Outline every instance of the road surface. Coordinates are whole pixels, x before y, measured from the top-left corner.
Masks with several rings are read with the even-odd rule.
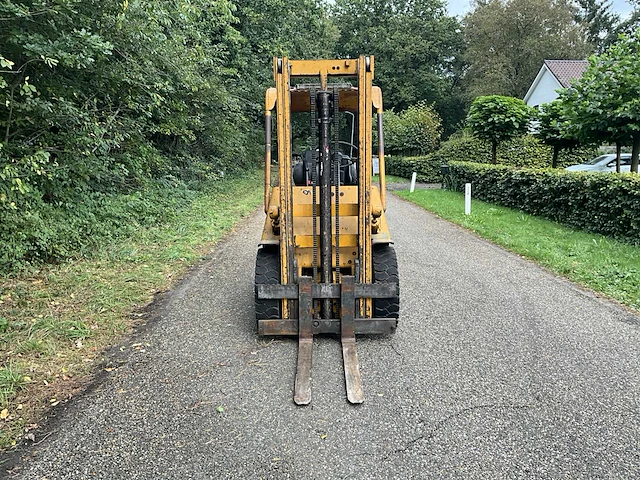
[[[148,326],[115,353],[112,362],[120,367],[104,376],[93,388],[57,414],[50,437],[25,453],[32,454],[15,476],[24,479],[264,479],[549,478],[640,478],[640,317],[391,195],[387,212],[398,255],[401,280],[401,322],[395,336],[358,339],[358,348],[366,400],[361,406],[350,405],[345,397],[340,344],[334,337],[315,340],[311,406],[298,408],[292,402],[296,357],[296,339],[260,339],[254,333],[253,272],[256,247],[263,220],[261,211],[248,218],[218,246],[216,253],[155,306]]]

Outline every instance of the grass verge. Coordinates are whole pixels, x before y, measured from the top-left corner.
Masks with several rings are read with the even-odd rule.
[[[130,330],[140,315],[139,310],[153,299],[154,294],[167,289],[196,262],[209,253],[214,243],[241,218],[254,210],[262,201],[261,172],[252,172],[241,178],[227,179],[197,193],[189,203],[179,207],[167,223],[140,229],[134,236],[103,246],[89,259],[80,259],[42,268],[35,273],[0,277],[0,448],[10,447],[25,437],[33,439],[40,420],[47,409],[66,401],[82,388],[88,375],[93,372],[101,352]]]
[[[472,201],[471,216],[464,215],[464,197],[461,193],[442,190],[419,190],[412,193],[405,190],[394,193],[444,218],[471,230],[491,241],[540,264],[552,271],[636,310],[640,312],[640,248],[599,235],[569,228],[545,219],[477,200]]]

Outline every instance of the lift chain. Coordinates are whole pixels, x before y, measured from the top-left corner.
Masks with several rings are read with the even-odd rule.
[[[317,283],[318,275],[318,249],[317,226],[317,176],[317,158],[316,154],[317,142],[317,126],[316,103],[316,89],[312,86],[309,91],[310,95],[311,125],[311,150],[312,162],[311,166],[312,200],[312,229],[313,227],[312,239],[313,243],[312,247],[313,253],[313,281]]]
[[[340,277],[341,273],[340,268],[340,190],[340,176],[341,162],[339,154],[339,96],[339,89],[336,87],[333,88],[333,102],[334,110],[333,114],[334,128],[334,141],[335,179],[335,239],[336,279],[336,283],[340,283]]]
[[[310,96],[311,124],[311,176],[312,198],[312,230],[313,280],[314,283],[318,281],[318,247],[317,224],[317,187],[318,183],[317,172],[318,174],[316,149],[318,148],[317,131],[316,96],[316,88],[311,87],[309,92]],[[318,302],[314,299],[312,302],[312,309],[317,317],[319,313]]]

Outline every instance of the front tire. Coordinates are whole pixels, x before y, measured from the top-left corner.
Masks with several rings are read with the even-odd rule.
[[[399,286],[399,278],[396,254],[394,248],[390,245],[383,244],[381,245],[374,245],[372,258],[373,262],[373,277],[374,283],[393,283]],[[373,318],[399,318],[400,300],[399,295],[388,298],[380,298],[374,299],[373,306],[374,309],[373,314]]]
[[[280,284],[280,263],[279,248],[271,246],[264,246],[257,251],[255,271],[255,285],[272,284]],[[281,318],[280,300],[274,300],[258,299],[256,290],[255,303],[256,321],[267,319],[276,319]]]

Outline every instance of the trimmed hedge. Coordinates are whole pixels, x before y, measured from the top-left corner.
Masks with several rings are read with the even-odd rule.
[[[467,161],[481,163],[491,163],[491,148],[490,144],[471,137],[464,137],[449,140],[441,145],[440,149],[426,156],[414,157],[386,157],[386,169],[388,174],[409,178],[414,171],[418,173],[418,180],[431,183],[439,183],[441,179],[440,168],[442,164],[447,164],[451,161]],[[534,137],[527,135],[508,142],[504,142],[499,145],[497,158],[499,164],[521,167],[538,168],[551,167],[553,149]],[[598,155],[596,148],[582,148],[561,151],[558,160],[558,167],[582,163]]]
[[[553,152],[553,147],[545,144],[531,135],[526,135],[509,141],[500,143],[497,152],[497,163],[516,167],[539,168],[551,167]],[[430,155],[445,163],[452,161],[467,161],[481,163],[491,163],[491,144],[471,137],[464,137],[451,139],[441,145],[440,149]],[[560,152],[558,160],[558,167],[564,167],[570,165],[582,163],[597,156],[597,148],[582,147],[571,150],[564,150]]]
[[[434,183],[440,183],[442,179],[441,170],[441,162],[430,155],[425,156],[413,157],[405,157],[391,156],[385,157],[385,174],[406,178],[410,178],[413,172],[417,172],[417,179],[419,182]]]
[[[455,189],[461,191],[465,183],[473,183],[473,197],[486,201],[521,210],[531,214],[544,217],[571,226],[616,238],[640,245],[640,175],[631,174],[570,172],[554,169],[515,169],[507,166],[495,165],[485,165],[467,162],[451,162],[448,183]]]

